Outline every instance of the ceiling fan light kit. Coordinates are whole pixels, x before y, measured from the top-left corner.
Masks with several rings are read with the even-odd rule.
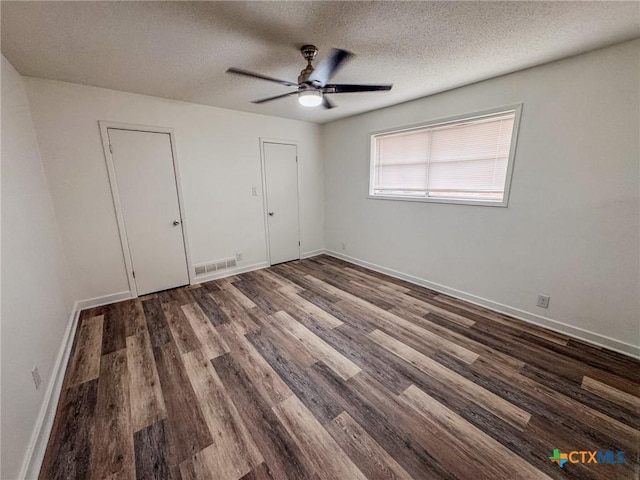
[[[328,57],[321,62],[315,69],[312,64],[319,50],[313,45],[305,45],[300,48],[301,53],[307,62],[307,66],[301,71],[298,77],[298,83],[287,81],[237,68],[228,68],[227,73],[241,75],[268,81],[287,86],[297,86],[297,90],[283,94],[254,101],[252,103],[259,104],[286,97],[297,95],[299,104],[306,107],[315,107],[321,105],[326,109],[335,107],[325,95],[339,93],[351,93],[373,91],[387,91],[392,89],[392,84],[370,85],[346,84],[328,84],[328,82],[336,73],[345,61],[354,55],[346,50],[332,49]]]
[[[322,92],[318,90],[303,90],[298,93],[298,100],[301,105],[307,107],[314,107],[318,106],[322,103],[323,99]]]

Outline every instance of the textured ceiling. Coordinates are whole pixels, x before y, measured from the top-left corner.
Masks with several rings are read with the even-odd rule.
[[[21,74],[95,86],[320,123],[405,101],[513,71],[639,37],[640,33],[640,2],[240,2],[1,2],[1,44],[3,53]],[[331,47],[345,48],[356,54],[332,81],[336,83],[394,83],[392,92],[345,94],[331,96],[338,108],[330,110],[302,108],[293,97],[261,105],[250,104],[250,100],[287,92],[287,87],[224,73],[228,67],[234,66],[293,81],[306,63],[297,49],[306,42],[318,45],[321,60]]]

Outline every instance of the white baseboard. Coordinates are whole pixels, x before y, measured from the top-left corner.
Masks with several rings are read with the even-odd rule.
[[[194,280],[193,284],[197,284],[231,276],[256,270],[263,269],[269,267],[269,262],[260,262],[258,263],[234,268],[226,269],[220,272],[213,272],[209,274],[205,275],[197,276]]]
[[[20,479],[30,480],[37,479],[44,457],[49,437],[51,432],[67,366],[70,356],[80,311],[78,306],[79,302],[75,302],[74,306],[66,327],[63,338],[42,403],[25,455],[20,473]]]
[[[323,249],[317,249],[319,250],[314,250],[309,252],[303,253],[302,253],[300,258],[303,259],[310,258],[316,256],[321,255],[325,253],[325,250]]]
[[[433,282],[369,262],[327,249],[326,254],[360,266],[440,292],[451,296],[489,309],[497,312],[506,314],[515,318],[572,337],[590,344],[609,349],[625,355],[640,359],[640,347],[578,327],[573,326],[566,323],[513,307]]]
[[[83,300],[79,300],[76,307],[79,312],[85,309],[119,302],[125,300],[133,298],[132,292],[128,291],[125,291],[117,293]]]

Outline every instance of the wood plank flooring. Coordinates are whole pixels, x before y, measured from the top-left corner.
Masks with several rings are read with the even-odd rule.
[[[82,312],[40,479],[300,480],[465,479],[639,479],[640,409],[640,362],[330,257],[321,256],[224,279],[160,293]],[[562,451],[625,451],[625,464],[566,463],[562,469],[548,459],[556,448]]]

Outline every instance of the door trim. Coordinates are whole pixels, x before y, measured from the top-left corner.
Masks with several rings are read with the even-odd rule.
[[[187,230],[187,221],[182,191],[182,183],[177,155],[175,133],[173,128],[141,125],[107,121],[98,121],[109,181],[118,226],[119,234],[131,297],[137,298],[138,294],[133,273],[133,265],[126,232],[123,212],[118,190],[113,157],[109,147],[108,129],[112,129],[144,132],[169,134],[178,199],[178,206],[180,215],[189,284],[194,284],[193,268],[190,254]]]
[[[262,185],[263,213],[265,229],[265,236],[266,258],[269,264],[272,265],[271,259],[269,225],[268,220],[267,190],[266,185],[266,170],[264,144],[268,143],[295,146],[296,150],[296,159],[298,158],[298,150],[299,142],[295,140],[290,140],[276,139],[259,137],[261,165]],[[296,181],[298,208],[298,238],[299,242],[298,249],[298,259],[301,259],[301,244],[302,240],[301,236],[300,201],[300,191],[299,162],[296,160]]]

